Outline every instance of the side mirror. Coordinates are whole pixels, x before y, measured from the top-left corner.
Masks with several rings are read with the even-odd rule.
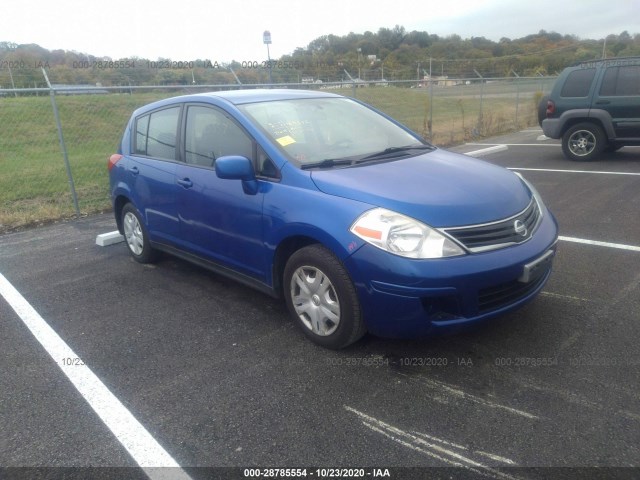
[[[219,157],[215,161],[215,168],[216,174],[220,179],[241,180],[244,192],[248,194],[255,195],[258,190],[258,182],[256,178],[253,166],[251,162],[248,158],[241,156],[232,155]]]

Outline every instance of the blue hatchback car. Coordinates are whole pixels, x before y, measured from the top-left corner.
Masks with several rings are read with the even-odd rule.
[[[532,185],[516,173],[472,158],[437,149],[391,118],[354,99],[324,92],[289,90],[244,90],[188,95],[155,102],[133,112],[117,153],[109,158],[110,188],[117,225],[135,261],[152,262],[159,251],[167,252],[285,300],[294,319],[312,341],[329,348],[340,348],[355,342],[367,332],[386,337],[416,337],[475,323],[521,306],[541,291],[550,274],[557,241],[557,223]]]

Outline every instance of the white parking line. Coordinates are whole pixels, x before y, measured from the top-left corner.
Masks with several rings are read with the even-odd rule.
[[[349,406],[344,404],[345,409],[359,417],[363,425],[371,430],[376,432],[403,446],[426,455],[442,462],[452,467],[463,468],[479,477],[486,477],[498,480],[515,480],[521,478],[487,465],[471,457],[468,447],[457,445],[419,432],[409,433]],[[500,456],[475,451],[480,455],[508,465],[517,465],[514,461]]]
[[[576,173],[599,174],[617,175],[636,176],[640,176],[640,173],[636,172],[621,172],[605,171],[573,170],[551,169],[534,168],[514,167],[506,167],[510,170],[527,171],[549,172],[566,173]]]
[[[481,156],[504,151],[508,150],[508,146],[503,144],[497,144],[499,145],[489,146],[486,148],[464,153],[466,155],[474,157]]]
[[[405,377],[413,381],[418,381],[434,391],[438,392],[441,396],[448,394],[452,397],[465,401],[475,403],[483,406],[489,408],[501,410],[511,414],[520,416],[530,420],[539,420],[539,416],[520,410],[479,397],[469,393],[453,385],[431,379],[421,376],[412,376],[402,373],[398,373],[399,376]]]
[[[562,241],[591,245],[609,248],[619,249],[640,252],[640,246],[636,246],[614,243],[584,239],[572,237],[559,236],[558,239]]]
[[[189,476],[184,472],[173,458],[169,455],[88,367],[61,338],[4,276],[0,272],[0,293],[55,362],[93,409],[151,480],[175,478],[185,480],[190,480]]]
[[[513,144],[505,143],[496,144],[480,143],[465,143],[465,145],[476,146],[505,146],[509,147],[532,146],[555,147],[560,147],[560,144],[543,144],[533,143],[529,144],[519,143],[511,143]]]

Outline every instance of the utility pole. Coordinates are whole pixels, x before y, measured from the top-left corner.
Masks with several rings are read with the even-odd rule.
[[[432,56],[429,59],[429,120],[428,124],[429,138],[430,141],[433,141],[432,123],[433,115],[433,90],[432,67]]]
[[[272,68],[269,49],[269,45],[272,43],[270,31],[266,30],[263,34],[263,42],[267,47],[268,58],[269,72],[269,83],[271,84],[273,83],[272,78]]]

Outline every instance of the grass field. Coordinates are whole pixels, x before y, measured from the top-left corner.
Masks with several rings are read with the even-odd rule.
[[[0,233],[25,226],[74,216],[75,212],[49,95],[37,97],[0,97]],[[432,143],[443,146],[459,143],[474,137],[491,135],[535,124],[535,87],[509,92],[505,85],[474,86],[435,88],[432,100],[426,88],[383,87],[333,90],[337,93],[358,98],[399,120],[428,139],[429,102],[433,102],[433,130]],[[64,138],[81,212],[85,214],[108,210],[109,206],[106,160],[116,149],[126,122],[134,109],[155,100],[184,93],[168,92],[96,95],[56,96]],[[482,113],[480,117],[480,93],[482,93]],[[516,123],[516,97],[518,101]]]
[[[0,98],[0,232],[31,224],[73,216],[75,212],[69,183],[61,150],[51,102],[48,96],[34,97]],[[109,155],[114,153],[126,122],[135,108],[160,98],[173,95],[165,93],[160,94],[145,93],[132,95],[56,96],[64,138],[81,212],[84,214],[109,209],[108,180],[106,166]]]
[[[355,91],[355,97],[372,105],[397,119],[438,146],[449,146],[460,143],[475,137],[484,137],[536,124],[537,101],[542,94],[536,92],[537,84],[528,84],[526,89],[515,91],[511,83],[496,82],[482,87],[478,85],[447,87],[434,87],[432,98],[427,88],[360,88]],[[432,135],[429,139],[428,123],[430,116],[430,109],[432,109]]]

